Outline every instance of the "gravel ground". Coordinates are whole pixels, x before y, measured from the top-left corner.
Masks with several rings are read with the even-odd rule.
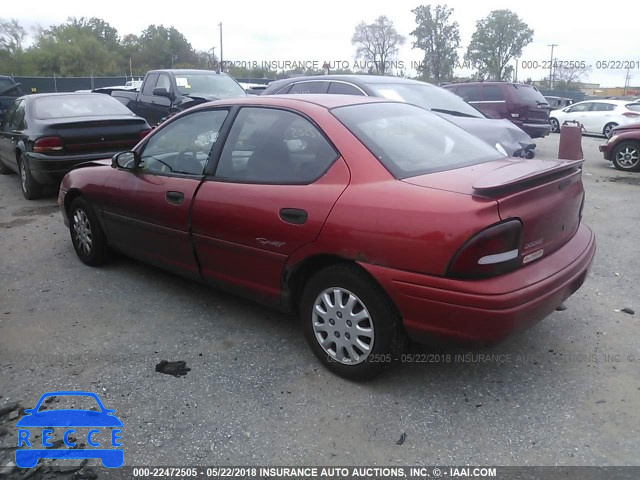
[[[55,195],[31,203],[22,198],[17,175],[0,177],[0,409],[14,403],[30,409],[43,392],[66,389],[95,391],[124,423],[122,435],[126,465],[239,465],[270,464],[383,465],[440,464],[545,465],[640,465],[640,304],[638,292],[640,265],[636,242],[640,235],[640,175],[613,170],[596,149],[604,140],[586,136],[582,141],[586,159],[584,180],[587,196],[584,219],[596,232],[599,250],[586,284],[566,302],[567,311],[557,312],[525,333],[493,348],[475,349],[411,347],[414,353],[435,354],[428,363],[398,365],[370,383],[350,383],[323,370],[309,350],[295,319],[123,257],[100,269],[87,267],[77,259],[57,208]],[[0,473],[9,471],[16,442],[17,410],[0,414]],[[188,375],[177,378],[154,371],[161,359],[187,361]],[[538,156],[556,155],[558,134],[539,140]],[[625,307],[639,311],[633,315],[618,311]]]

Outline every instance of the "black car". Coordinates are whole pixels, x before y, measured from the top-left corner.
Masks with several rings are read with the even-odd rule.
[[[20,173],[23,193],[26,199],[35,199],[41,194],[43,185],[57,185],[66,173],[76,165],[82,162],[109,157],[116,152],[132,149],[151,129],[145,120],[137,116],[115,99],[106,95],[90,93],[58,93],[29,95],[18,98],[7,110],[0,124],[0,174],[7,174],[13,172]]]
[[[419,81],[398,77],[367,75],[320,75],[285,79],[272,82],[261,95],[282,94],[345,94],[381,97],[413,104],[436,113],[495,147],[504,154],[509,156],[533,158],[535,154],[535,144],[527,134],[508,120],[491,119],[459,97],[441,87]]]

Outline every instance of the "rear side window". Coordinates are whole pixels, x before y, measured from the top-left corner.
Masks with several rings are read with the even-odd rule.
[[[302,82],[294,84],[291,88],[288,93],[293,94],[326,94],[330,83],[328,82],[309,81],[311,82]]]
[[[467,102],[476,101],[480,101],[479,92],[479,87],[474,85],[469,85],[465,86],[459,86],[457,90],[456,89],[456,94],[461,97]]]
[[[503,158],[502,154],[483,141],[435,114],[415,106],[401,103],[371,103],[335,108],[331,111],[372,153],[396,178],[405,178],[438,171],[449,170],[465,166]]]
[[[505,99],[503,92],[501,87],[496,85],[483,85],[483,101],[504,101]]]
[[[238,182],[253,183],[302,184],[313,182],[321,176],[337,158],[337,153],[316,127],[304,117],[289,111],[267,108],[244,107],[239,113],[229,133],[216,172],[217,177]]]
[[[528,85],[518,84],[512,84],[515,91],[515,95],[518,100],[522,102],[529,103],[535,103],[539,105],[548,105],[547,101],[541,93],[533,87]]]
[[[616,106],[615,104],[603,103],[594,103],[592,108],[591,111],[601,112],[604,111],[612,111],[614,110]]]
[[[13,116],[8,126],[8,130],[23,130],[25,127],[24,123],[25,115],[25,101],[21,99],[18,103]]]
[[[360,96],[364,95],[361,90],[350,84],[338,82],[331,82],[329,87],[328,94],[339,94],[356,95],[360,95]]]
[[[109,96],[98,93],[86,95],[79,94],[61,95],[56,95],[48,97],[42,97],[34,100],[34,117],[40,119],[46,119],[62,117],[94,116],[109,115],[134,115],[131,111],[117,100]]]
[[[629,110],[637,112],[640,112],[640,103],[629,103],[631,104],[626,104],[625,107]]]

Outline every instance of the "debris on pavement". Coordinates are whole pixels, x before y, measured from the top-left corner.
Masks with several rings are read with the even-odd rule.
[[[185,376],[191,369],[186,367],[186,361],[180,361],[170,362],[166,360],[161,360],[155,367],[155,371],[161,373],[171,375],[175,377]]]
[[[403,432],[400,437],[398,441],[395,443],[398,445],[403,445],[407,437],[407,434],[404,432]]]

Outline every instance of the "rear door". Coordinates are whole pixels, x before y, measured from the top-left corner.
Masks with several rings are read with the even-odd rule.
[[[197,110],[167,124],[154,133],[141,149],[141,165],[135,169],[116,169],[106,182],[102,202],[104,220],[110,242],[120,249],[134,256],[172,271],[199,279],[198,269],[190,237],[190,210],[193,198],[202,181],[203,173],[222,126],[228,115],[228,109]]]
[[[7,110],[0,124],[0,156],[5,165],[9,165],[12,170],[17,171],[17,162],[15,152],[19,140],[22,134],[23,134],[26,102],[25,100],[18,100],[11,105]]]
[[[617,106],[613,103],[599,102],[593,102],[591,110],[585,114],[585,129],[590,132],[598,134],[603,134],[604,128],[606,124],[613,122],[617,123],[617,119],[611,117],[617,117],[619,113],[615,112]]]
[[[488,114],[493,118],[505,118],[512,119],[507,108],[506,100],[502,86],[498,85],[482,85],[482,99],[481,103],[483,111]],[[476,104],[477,108],[480,105]]]
[[[226,140],[214,175],[204,182],[197,195],[192,211],[192,224],[195,246],[203,275],[210,284],[224,283],[252,293],[264,301],[275,303],[279,302],[284,268],[287,258],[298,249],[316,239],[332,207],[349,182],[349,171],[339,154],[318,128],[307,118],[288,110],[260,107],[245,107],[240,109]]]

